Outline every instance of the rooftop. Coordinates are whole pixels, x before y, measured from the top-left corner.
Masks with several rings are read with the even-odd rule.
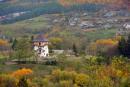
[[[48,39],[46,38],[45,37],[43,34],[39,34],[36,38],[33,39],[33,42],[48,42]]]

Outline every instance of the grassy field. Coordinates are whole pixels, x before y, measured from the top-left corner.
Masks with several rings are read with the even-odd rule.
[[[86,33],[86,37],[91,39],[94,40],[105,38],[110,38],[114,37],[117,31],[117,29],[107,29],[105,30],[98,30],[94,32],[88,32]]]

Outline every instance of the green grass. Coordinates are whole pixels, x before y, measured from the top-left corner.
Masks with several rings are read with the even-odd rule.
[[[40,74],[47,74],[53,70],[54,68],[55,70],[57,66],[50,66],[39,64],[29,64],[15,65],[6,65],[0,64],[0,73],[3,73],[8,72],[8,73],[12,72],[21,68],[29,68],[33,70],[34,72],[35,70],[37,75],[37,73]]]
[[[108,29],[104,30],[98,30],[94,32],[88,32],[86,33],[86,37],[92,39],[90,40],[94,40],[101,39],[110,38],[114,37],[117,31],[117,29]]]

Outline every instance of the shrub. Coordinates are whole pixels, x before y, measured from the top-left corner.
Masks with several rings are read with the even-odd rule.
[[[33,71],[30,69],[23,68],[23,69],[18,70],[13,72],[11,75],[17,78],[20,78],[27,75],[32,74]]]
[[[89,76],[85,74],[77,74],[75,81],[75,82],[78,86],[85,87],[88,85],[89,81]]]
[[[17,85],[17,83],[16,79],[8,75],[0,75],[0,87],[17,87],[16,83]]]
[[[73,87],[73,84],[71,80],[64,80],[59,82],[59,87]]]

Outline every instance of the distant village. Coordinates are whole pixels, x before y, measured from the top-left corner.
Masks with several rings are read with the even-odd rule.
[[[129,19],[130,14],[130,13],[129,13],[122,11],[105,11],[101,13],[89,13],[85,12],[77,13],[70,13],[61,15],[61,14],[53,16],[49,16],[50,19],[54,21],[50,21],[50,23],[55,25],[58,24],[66,26],[71,27],[71,29],[75,29],[76,28],[85,30],[88,29],[107,29],[114,28],[118,29],[123,27],[123,25],[127,23],[128,24],[130,24],[129,21],[130,23],[130,17]]]
[[[129,24],[130,26],[130,17],[129,19],[130,14],[129,12],[124,10],[116,11],[111,11],[104,9],[98,12],[78,12],[80,13],[75,12],[71,12],[63,14],[47,14],[43,16],[47,19],[47,22],[48,20],[50,26],[57,25],[57,24],[62,26],[66,27],[66,26],[71,28],[72,29],[78,29],[76,28],[85,30],[88,29],[103,29],[118,28],[116,29],[122,28],[124,24]],[[0,23],[2,23],[2,21],[6,20],[10,20],[10,19],[18,17],[28,13],[30,11],[27,11],[23,12],[18,12],[0,16]],[[29,21],[33,21],[33,19],[28,19]]]

